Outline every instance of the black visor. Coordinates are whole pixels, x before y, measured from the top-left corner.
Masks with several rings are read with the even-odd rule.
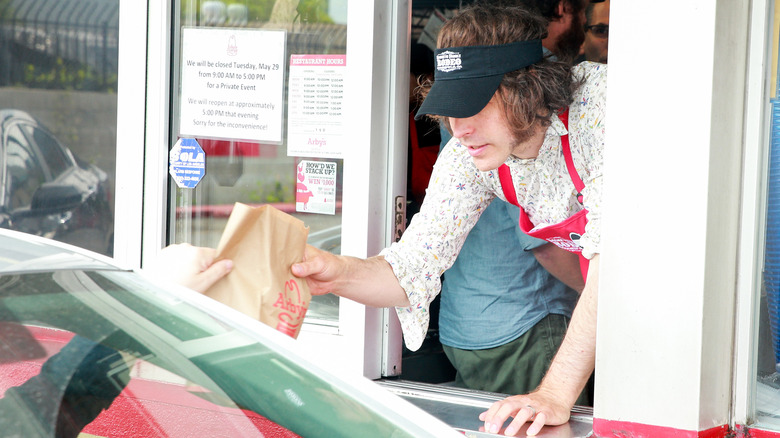
[[[433,85],[415,117],[416,120],[427,114],[458,118],[467,118],[479,113],[493,97],[506,73],[521,69],[540,61],[543,56],[541,40],[530,40],[501,45],[485,46],[471,46],[437,49],[434,54],[436,66]]]

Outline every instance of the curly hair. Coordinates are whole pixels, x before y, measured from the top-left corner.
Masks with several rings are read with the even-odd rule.
[[[549,57],[531,66],[505,74],[497,92],[513,134],[518,141],[526,138],[537,128],[537,123],[543,127],[549,126],[551,116],[559,112],[570,104],[574,93],[581,83],[572,77],[570,64],[552,61]],[[438,36],[438,48],[483,45],[497,45],[544,38],[547,33],[547,22],[537,14],[516,6],[507,7],[480,2],[467,7],[443,25]],[[421,84],[420,93],[425,97],[430,89],[432,80]],[[449,123],[446,117],[432,116],[438,119],[449,129]]]

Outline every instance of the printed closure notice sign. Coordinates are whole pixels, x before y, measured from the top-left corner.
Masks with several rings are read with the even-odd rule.
[[[180,124],[180,136],[247,140],[268,143],[282,143],[283,116],[284,60],[286,32],[282,30],[270,30],[223,28],[183,28],[182,33]]]

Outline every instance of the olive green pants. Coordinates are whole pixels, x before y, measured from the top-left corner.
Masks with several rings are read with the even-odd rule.
[[[443,345],[444,351],[457,372],[455,383],[459,387],[509,394],[524,394],[532,391],[538,387],[562,341],[567,329],[568,320],[565,316],[552,314],[545,317],[529,330],[518,338],[508,343],[498,347],[480,350],[465,350]],[[575,404],[583,406],[592,406],[592,381],[583,391]]]

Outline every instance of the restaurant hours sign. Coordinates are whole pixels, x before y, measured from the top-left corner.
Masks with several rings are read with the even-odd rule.
[[[281,143],[283,122],[284,58],[286,38],[286,32],[282,30],[270,30],[223,28],[183,28],[182,35],[180,121],[180,136],[245,140],[267,143]]]
[[[329,158],[342,158],[344,146],[344,115],[346,55],[290,55],[288,102],[288,135],[287,150],[288,156],[322,157]]]

